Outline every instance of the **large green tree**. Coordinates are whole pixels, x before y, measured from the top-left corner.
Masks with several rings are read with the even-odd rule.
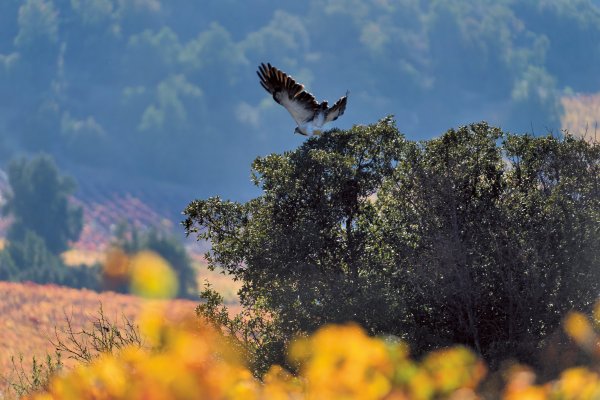
[[[600,147],[572,137],[512,135],[482,123],[448,131],[438,139],[407,146],[403,161],[378,193],[378,214],[377,235],[391,265],[398,268],[403,295],[411,297],[407,313],[411,319],[407,333],[418,350],[456,342],[470,345],[494,364],[507,356],[534,363],[537,351],[545,339],[558,328],[565,313],[572,309],[589,309],[600,290]]]
[[[62,176],[52,158],[46,155],[41,155],[30,159],[22,158],[14,160],[9,164],[7,171],[10,188],[3,210],[4,215],[10,215],[13,220],[8,232],[7,237],[10,242],[24,242],[28,232],[33,232],[43,240],[48,250],[54,254],[58,254],[67,249],[69,241],[76,241],[83,227],[83,213],[81,208],[73,205],[68,201],[75,188],[75,182],[68,177]]]
[[[258,158],[253,165],[253,179],[263,194],[243,204],[214,198],[193,201],[186,209],[185,230],[213,243],[208,258],[211,267],[221,268],[244,283],[239,296],[249,319],[229,320],[218,306],[219,297],[207,290],[208,302],[199,308],[200,313],[236,336],[246,338],[246,348],[254,352],[257,369],[269,363],[260,360],[284,362],[281,350],[292,336],[331,322],[356,321],[373,333],[395,334],[408,340],[417,353],[458,341],[471,346],[493,363],[510,356],[534,363],[536,351],[570,308],[588,309],[600,290],[600,146],[570,137],[511,135],[481,122],[449,131],[427,142],[408,142],[388,117],[376,124],[332,131],[309,139],[295,151]]]

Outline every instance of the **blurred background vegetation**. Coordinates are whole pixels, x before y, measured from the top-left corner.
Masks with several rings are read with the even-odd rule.
[[[373,122],[388,114],[395,114],[401,131],[412,139],[432,138],[451,126],[484,120],[510,131],[559,132],[564,108],[561,98],[578,93],[600,92],[600,46],[600,2],[587,0],[455,1],[380,0],[366,1],[312,0],[304,2],[259,0],[248,3],[238,1],[134,0],[5,0],[0,7],[0,160],[4,165],[17,153],[46,152],[54,157],[59,166],[78,181],[80,196],[93,196],[98,189],[134,193],[176,216],[190,198],[217,194],[244,201],[256,194],[244,167],[257,155],[294,148],[299,142],[287,113],[271,101],[257,83],[254,71],[259,62],[269,61],[301,80],[319,98],[334,100],[348,89],[352,92],[348,110],[338,126]]]

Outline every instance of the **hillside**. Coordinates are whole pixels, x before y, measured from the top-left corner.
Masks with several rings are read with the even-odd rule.
[[[168,236],[172,235],[182,241],[197,273],[197,287],[201,288],[207,279],[213,286],[222,293],[228,303],[237,303],[237,292],[240,285],[228,277],[216,271],[209,271],[203,254],[207,249],[207,244],[203,242],[198,242],[193,238],[185,239],[184,230],[165,209],[153,203],[148,202],[129,192],[118,193],[109,191],[93,190],[88,187],[70,198],[71,203],[83,209],[83,229],[77,241],[70,244],[69,249],[61,255],[67,265],[78,266],[82,264],[91,265],[104,262],[106,253],[111,244],[115,242],[116,231],[121,223],[125,223],[131,228],[140,233],[153,229]],[[0,250],[4,244],[4,239],[11,222],[11,217],[0,215]],[[10,193],[10,189],[5,172],[0,169],[0,205],[4,196]]]
[[[106,250],[107,245],[113,240],[116,226],[121,223],[126,223],[130,226],[143,231],[151,228],[183,238],[183,230],[177,225],[181,217],[169,212],[167,203],[156,200],[156,194],[142,193],[133,193],[127,190],[112,190],[108,187],[99,187],[83,182],[77,182],[77,193],[69,199],[74,205],[83,208],[83,229],[78,240],[71,246],[77,250],[92,253],[100,253]],[[0,169],[0,204],[3,204],[6,197],[10,192],[10,187],[6,170]],[[0,214],[0,237],[4,237],[6,230],[10,223],[10,218]],[[189,249],[200,253],[205,249],[201,246],[193,246]],[[168,188],[164,188],[165,193],[169,192]],[[181,208],[185,207],[182,202]]]
[[[439,135],[445,128],[483,120],[515,132],[560,130],[561,97],[575,93],[593,94],[600,91],[600,82],[595,65],[600,65],[600,7],[590,0],[524,1],[352,1],[347,6],[336,0],[312,0],[305,2],[236,1],[142,0],[26,0],[0,3],[0,161],[3,165],[17,154],[49,153],[57,159],[60,168],[75,176],[84,190],[130,192],[168,203],[171,213],[179,213],[191,199],[216,195],[244,201],[256,194],[245,168],[256,156],[295,148],[301,139],[293,133],[293,122],[259,85],[254,71],[260,62],[270,62],[297,78],[320,100],[334,101],[347,90],[351,91],[347,112],[333,125],[343,128],[371,122],[393,113],[403,133],[415,140]]]
[[[48,339],[53,337],[55,327],[65,327],[65,314],[73,319],[75,331],[90,324],[96,315],[101,303],[106,316],[113,321],[121,321],[122,315],[135,320],[143,309],[145,302],[141,298],[109,292],[99,294],[88,290],[78,290],[50,285],[23,284],[0,282],[0,331],[2,335],[0,342],[0,375],[5,376],[11,371],[11,356],[25,355],[25,361],[30,361],[31,356],[43,356],[48,352],[53,352],[53,348]],[[182,300],[169,301],[169,312],[175,315],[193,314],[197,302]],[[5,388],[6,383],[3,378],[0,382],[0,394]]]

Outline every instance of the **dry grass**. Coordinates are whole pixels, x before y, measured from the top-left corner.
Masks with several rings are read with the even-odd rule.
[[[85,250],[73,248],[62,253],[61,257],[64,263],[69,266],[76,266],[84,264],[90,266],[99,263],[103,263],[105,259],[105,252],[101,251]]]
[[[577,136],[583,137],[591,141],[596,141],[600,140],[600,93],[595,94],[581,95],[566,97],[561,99],[564,110],[564,114],[561,118],[561,128]]]
[[[241,286],[241,282],[235,282],[232,278],[217,271],[210,271],[203,256],[197,253],[190,253],[193,263],[193,265],[197,272],[197,287],[199,292],[206,281],[209,281],[214,290],[218,291],[223,297],[226,303],[234,305],[239,303],[237,293]],[[99,251],[87,250],[74,248],[67,251],[62,254],[62,258],[65,263],[70,266],[85,265],[91,266],[97,263],[104,264],[107,253]]]
[[[46,353],[54,354],[54,348],[48,340],[54,338],[55,328],[65,327],[67,315],[70,319],[74,330],[79,330],[93,323],[99,307],[101,303],[106,317],[112,321],[120,322],[124,316],[135,321],[140,314],[145,303],[143,299],[134,296],[118,294],[110,292],[98,293],[87,290],[78,290],[51,285],[23,284],[0,282],[0,331],[2,335],[0,342],[0,375],[6,376],[11,374],[11,357],[23,354],[26,369],[31,361],[32,355],[44,360]],[[174,314],[182,314],[193,313],[198,303],[194,301],[182,300],[172,300],[169,304],[169,311]],[[4,392],[6,385],[5,379],[0,379],[0,393]],[[232,312],[238,311],[234,306]]]
[[[193,257],[193,264],[197,271],[197,286],[201,290],[207,280],[211,285],[212,289],[220,293],[223,297],[226,304],[231,305],[239,304],[239,299],[237,293],[241,287],[241,282],[235,282],[232,278],[217,271],[211,271],[209,270],[206,262],[203,257]]]

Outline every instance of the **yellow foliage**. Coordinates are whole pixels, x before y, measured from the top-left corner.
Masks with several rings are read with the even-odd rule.
[[[2,339],[0,346],[0,393],[6,396],[10,391],[8,382],[16,378],[11,361],[11,355],[18,359],[21,353],[24,357],[23,368],[30,372],[33,355],[39,360],[44,360],[46,354],[54,354],[55,347],[48,339],[53,338],[56,327],[61,339],[65,339],[65,314],[71,320],[73,330],[77,332],[93,329],[93,320],[101,303],[107,318],[119,325],[124,318],[138,322],[141,312],[148,309],[148,302],[136,296],[125,295],[112,292],[97,293],[89,290],[79,290],[53,285],[40,285],[29,283],[0,282],[0,306],[2,318],[0,320],[0,335]],[[194,309],[197,305],[196,301],[176,299],[162,301],[165,312],[175,317],[185,314],[194,314]],[[67,367],[72,367],[77,363],[64,354],[63,361]],[[3,400],[11,398],[0,395]]]
[[[506,386],[504,398],[508,400],[517,399],[529,399],[533,400],[550,399],[572,400],[579,399],[600,399],[600,381],[598,373],[585,367],[576,367],[563,371],[558,380],[541,385],[535,385],[535,374],[527,369],[519,368],[512,373]],[[570,312],[564,320],[564,330],[580,347],[591,355],[599,356],[598,346],[600,337],[594,328],[599,326],[600,312],[600,301],[593,310],[593,324],[585,314],[578,312]]]
[[[110,279],[119,280],[123,280],[127,278],[129,274],[129,256],[121,249],[116,247],[112,248],[107,252],[103,271],[106,278]]]
[[[390,391],[393,366],[385,345],[382,341],[368,337],[360,327],[353,325],[348,326],[329,326],[322,329],[309,339],[301,339],[292,346],[290,354],[291,359],[302,364],[301,373],[311,383],[307,387],[307,393],[309,397],[361,399],[379,399]]]
[[[484,376],[486,372],[485,366],[472,352],[465,348],[461,347],[457,347],[432,353],[425,357],[423,364],[424,368],[433,379],[433,387],[440,393],[447,394],[455,391],[460,388],[471,389],[475,389],[477,385]]]
[[[227,340],[195,318],[174,323],[166,317],[166,309],[158,303],[149,303],[140,320],[140,329],[149,341],[152,350],[137,347],[127,348],[116,354],[108,354],[54,378],[47,392],[33,395],[34,400],[173,399],[284,400],[299,399],[375,399],[394,400],[417,399],[479,399],[478,386],[486,374],[484,363],[469,350],[461,346],[432,352],[418,362],[410,358],[407,346],[402,342],[371,337],[360,327],[354,324],[325,326],[311,336],[298,338],[290,347],[288,359],[298,367],[298,376],[279,366],[272,366],[261,381],[255,378],[237,353],[230,348]],[[554,382],[536,386],[534,373],[527,368],[517,367],[512,370],[502,394],[505,400],[580,399],[600,399],[600,380],[597,373],[585,368],[569,368]],[[138,292],[151,297],[167,297],[176,291],[175,277],[165,261],[151,253],[140,253],[130,263],[131,275]],[[584,314],[571,313],[564,322],[565,330],[579,343],[592,350],[599,341],[592,324]]]
[[[566,316],[564,323],[565,330],[584,350],[592,351],[596,345],[597,341],[597,337],[590,322],[586,316],[578,312],[571,312]]]
[[[176,274],[165,260],[156,253],[148,251],[142,251],[133,257],[131,261],[130,272],[131,286],[132,292],[143,297],[160,299],[173,298],[177,293],[178,287],[178,283]]]
[[[561,397],[566,400],[571,399],[596,399],[600,397],[600,386],[597,373],[590,371],[585,368],[573,368],[565,371],[561,374],[561,378],[556,387],[556,391],[562,395]]]
[[[363,329],[355,325],[326,326],[311,336],[298,339],[291,345],[289,358],[299,366],[299,374],[295,376],[280,366],[273,366],[260,381],[254,378],[237,354],[228,348],[227,341],[214,331],[194,319],[175,324],[166,322],[160,307],[150,306],[141,320],[141,329],[153,339],[154,351],[137,348],[128,348],[116,355],[105,355],[89,365],[81,365],[61,376],[55,378],[48,391],[34,396],[35,400],[106,399],[257,399],[283,400],[294,399],[378,399],[392,400],[445,398],[450,399],[480,399],[476,389],[486,373],[484,365],[471,351],[463,347],[455,347],[430,353],[419,362],[410,358],[405,344],[367,336]],[[600,397],[600,380],[597,373],[585,368],[575,368],[564,371],[558,380],[542,385],[535,385],[535,375],[531,370],[522,367],[513,369],[503,393],[505,400],[520,399],[594,399]],[[572,314],[565,327],[575,326],[574,333],[579,334],[580,314]]]
[[[299,364],[300,376],[295,376],[279,366],[273,366],[260,381],[253,377],[236,354],[228,348],[225,340],[214,331],[194,320],[172,325],[161,317],[160,308],[152,307],[141,320],[141,329],[156,340],[154,352],[137,348],[128,348],[117,355],[105,355],[89,365],[80,365],[64,375],[55,378],[47,393],[36,394],[33,399],[233,399],[385,399],[430,398],[462,393],[461,398],[477,398],[473,391],[483,374],[483,366],[471,352],[463,348],[450,349],[431,354],[420,364],[409,359],[405,345],[370,337],[359,327],[355,325],[325,327],[311,337],[300,339],[291,347],[290,358]],[[402,374],[406,367],[410,374]]]
[[[103,266],[103,274],[106,279],[113,282],[128,281],[130,285],[132,293],[146,298],[157,299],[169,299],[176,296],[178,289],[178,282],[176,274],[168,263],[159,255],[151,251],[143,251],[130,258],[122,249],[117,248],[113,248],[107,252],[106,259]]]

